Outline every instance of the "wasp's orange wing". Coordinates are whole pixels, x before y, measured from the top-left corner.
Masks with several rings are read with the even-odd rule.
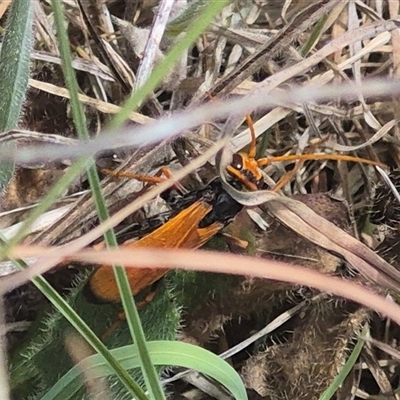
[[[224,227],[222,223],[216,223],[204,228],[199,228],[198,224],[211,209],[211,206],[202,201],[197,201],[159,228],[137,241],[122,244],[122,247],[134,248],[139,247],[182,248],[195,249],[200,247]],[[92,296],[99,302],[120,302],[120,297],[113,271],[107,264],[98,268],[94,273],[89,280],[88,287]],[[133,295],[135,295],[158,280],[167,273],[167,269],[147,268],[129,268],[127,273]]]

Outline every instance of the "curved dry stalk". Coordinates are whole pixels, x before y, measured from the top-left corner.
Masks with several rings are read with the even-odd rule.
[[[362,86],[353,86],[348,84],[338,85],[328,85],[310,90],[309,86],[292,89],[286,92],[281,91],[271,94],[263,94],[249,95],[240,99],[221,101],[216,104],[206,104],[195,109],[178,112],[170,116],[162,117],[153,123],[133,128],[122,128],[114,132],[106,132],[94,139],[76,146],[63,147],[48,145],[39,148],[27,146],[15,152],[0,151],[0,158],[5,161],[14,160],[21,163],[39,162],[50,158],[54,160],[92,156],[101,151],[126,147],[138,147],[156,143],[168,138],[172,139],[182,132],[193,128],[213,119],[232,115],[232,111],[241,118],[246,114],[260,108],[268,109],[274,106],[295,103],[302,103],[330,101],[336,98],[357,99],[359,94],[363,93],[364,97],[381,96],[387,97],[398,93],[400,86],[400,79],[387,80],[377,79],[364,82]],[[227,132],[233,134],[235,127]]]
[[[83,250],[69,256],[71,260],[103,265],[107,263],[116,263],[130,267],[139,267],[176,268],[242,275],[249,275],[267,279],[281,281],[312,287],[322,291],[352,300],[388,317],[400,325],[400,306],[388,300],[362,285],[347,281],[341,278],[329,276],[313,270],[272,260],[265,261],[246,256],[240,256],[231,254],[205,251],[165,250],[155,248],[153,249],[143,249],[129,250],[125,249],[111,250]],[[13,256],[19,258],[30,256],[42,256],[42,262],[48,257],[53,260],[55,254],[62,252],[64,248],[33,246],[18,246],[13,249]],[[5,283],[2,290],[9,286]]]
[[[240,192],[229,185],[223,177],[224,182],[224,187],[230,195],[242,204],[249,206],[262,205],[263,209],[271,214],[285,225],[293,230],[298,234],[311,242],[340,255],[349,262],[351,266],[361,273],[365,278],[381,286],[400,292],[400,272],[365,245],[333,224],[317,214],[303,203],[286,197],[281,196],[271,191],[261,191],[249,193]],[[221,172],[222,177],[224,172]]]

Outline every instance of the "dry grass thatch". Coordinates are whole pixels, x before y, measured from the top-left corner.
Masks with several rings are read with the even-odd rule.
[[[140,210],[117,227],[117,233],[164,210],[153,198],[167,188],[168,182],[144,193],[140,181],[106,175],[105,169],[152,176],[162,166],[168,166],[186,189],[196,191],[221,173],[215,163],[215,143],[222,148],[225,139],[234,153],[247,147],[251,139],[244,115],[251,110],[257,139],[257,158],[321,153],[327,156],[267,163],[263,170],[270,203],[263,193],[232,194],[239,202],[261,206],[240,212],[224,232],[225,239],[214,247],[261,258],[297,265],[364,286],[383,296],[389,288],[397,301],[400,271],[398,262],[399,222],[399,201],[371,164],[333,160],[335,153],[363,158],[385,167],[397,188],[399,162],[399,113],[398,86],[400,41],[398,17],[400,2],[328,0],[310,1],[232,0],[173,68],[165,72],[163,81],[119,131],[104,132],[111,117],[119,112],[123,101],[147,79],[152,69],[165,58],[170,48],[180,40],[177,18],[187,5],[185,1],[170,2],[119,0],[100,1],[64,0],[65,15],[82,102],[93,141],[67,149],[62,146],[78,144],[61,67],[51,7],[46,0],[36,0],[36,28],[30,85],[19,129],[6,134],[17,141],[22,162],[2,196],[0,222],[3,235],[12,236],[15,226],[64,174],[76,156],[96,153],[96,163],[101,175],[104,194],[115,226],[134,211]],[[363,326],[377,342],[366,343],[359,361],[336,394],[336,398],[371,398],[379,394],[395,399],[399,383],[398,326],[357,303],[307,288],[299,274],[280,282],[251,277],[225,278],[212,284],[209,274],[193,280],[172,273],[168,281],[178,305],[182,307],[180,337],[220,353],[246,339],[264,326],[264,335],[230,358],[232,365],[240,372],[253,399],[317,399],[329,387],[347,359]],[[87,261],[91,255],[78,251],[98,239],[105,227],[96,229],[98,218],[85,173],[71,184],[63,197],[34,225],[23,245],[64,245],[69,258]],[[27,284],[6,296],[7,319],[11,323],[34,319],[44,300]],[[47,276],[60,292],[70,286],[77,273],[77,266]],[[59,253],[35,266],[46,271],[65,257]],[[188,391],[188,387],[175,385],[172,398]],[[185,378],[209,393],[199,380]],[[131,146],[135,139],[148,145]],[[207,397],[201,392],[195,392],[196,399]],[[172,23],[165,25],[168,12]]]

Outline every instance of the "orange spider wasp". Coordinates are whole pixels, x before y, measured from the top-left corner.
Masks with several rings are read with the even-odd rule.
[[[127,241],[120,246],[132,248],[143,246],[152,247],[198,249],[226,226],[243,207],[224,191],[219,180],[214,180],[202,190],[190,193],[182,196],[182,209],[177,215],[137,241]],[[240,152],[233,155],[231,164],[227,166],[227,172],[239,184],[251,191],[260,190],[264,185],[263,175],[260,168],[272,162],[280,161],[329,159],[359,162],[376,165],[383,165],[377,162],[356,157],[333,154],[308,154],[256,159],[256,136],[251,116],[246,116],[251,135],[250,148],[248,152]],[[102,303],[109,303],[120,302],[120,297],[113,271],[108,265],[102,265],[94,271],[87,284],[87,292],[91,293],[90,298]],[[127,271],[133,296],[152,285],[163,277],[166,273],[166,269],[132,268]],[[155,183],[160,181],[161,177],[142,177],[123,172],[116,172],[105,170],[106,173],[121,177],[135,178],[145,182]]]
[[[195,199],[190,196],[183,197],[183,210],[158,228],[136,241],[127,241],[121,246],[132,248],[143,246],[148,247],[176,248],[197,249],[203,245],[229,223],[243,207],[224,191],[219,180],[214,180],[205,188],[195,193]],[[112,269],[105,265],[95,270],[88,282],[87,287],[90,293],[90,297],[98,302],[120,302],[120,297]],[[166,269],[132,268],[127,270],[128,277],[133,296],[154,284],[166,274]],[[191,203],[188,207],[187,202]]]

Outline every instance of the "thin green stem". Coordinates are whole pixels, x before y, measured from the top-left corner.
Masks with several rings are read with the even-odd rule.
[[[63,70],[67,87],[70,93],[70,99],[73,117],[78,135],[81,140],[89,140],[89,133],[87,127],[86,118],[78,95],[79,89],[76,78],[75,72],[72,66],[72,59],[70,51],[68,35],[64,23],[63,7],[60,0],[54,0],[52,1],[60,49]],[[100,222],[106,220],[109,216],[104,196],[102,192],[100,180],[95,165],[90,165],[87,170],[89,182]],[[125,289],[121,293],[121,297],[127,306],[125,310],[128,318],[136,318],[135,322],[140,325],[140,320],[137,313],[131,311],[136,308],[126,273],[122,267],[115,267],[114,269],[117,282],[120,287]],[[95,346],[96,350],[101,352],[105,358],[112,361],[111,365],[116,370],[121,380],[129,391],[134,395],[142,397],[144,394],[142,390],[138,393],[138,387],[126,372],[121,374],[122,367],[117,362],[106,348],[98,345],[100,340],[90,343]],[[107,247],[117,247],[117,241],[113,230],[110,230],[105,233],[104,237]],[[150,368],[146,368],[143,372],[145,376],[149,374],[155,376],[152,380],[154,385],[159,386],[159,390],[163,393],[154,367],[150,362]],[[154,388],[150,387],[147,389],[151,392]],[[158,398],[163,399],[163,394]],[[132,331],[132,337],[136,339]]]

